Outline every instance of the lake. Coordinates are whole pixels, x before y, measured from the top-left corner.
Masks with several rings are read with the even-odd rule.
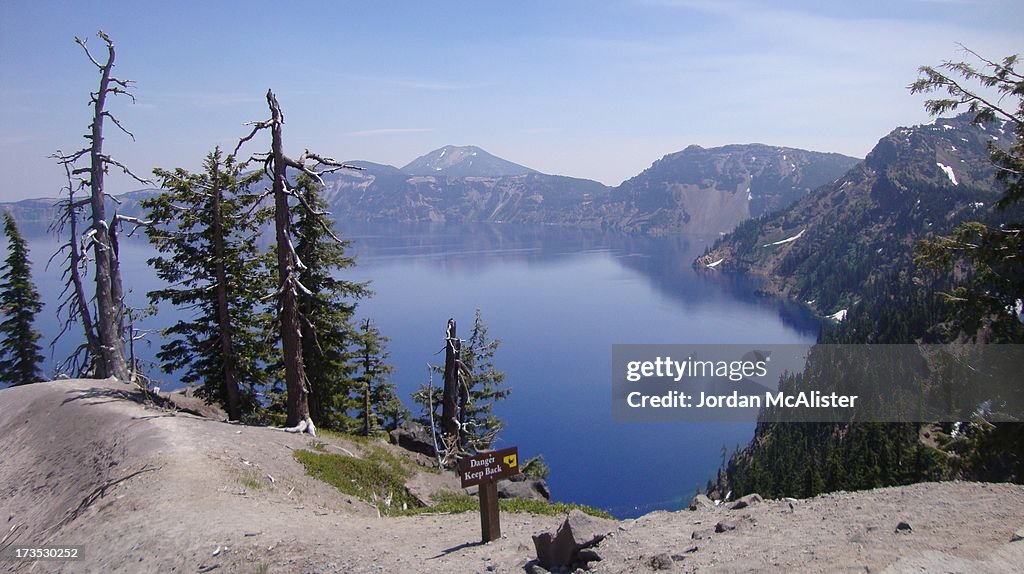
[[[614,343],[742,343],[757,344],[810,343],[817,337],[819,322],[799,306],[756,295],[754,284],[741,279],[695,273],[689,264],[713,239],[690,237],[646,237],[554,228],[527,228],[499,225],[450,226],[359,223],[339,226],[358,258],[358,266],[346,276],[354,280],[371,280],[375,297],[360,304],[358,315],[372,318],[388,338],[395,381],[411,409],[410,393],[428,380],[427,363],[442,363],[446,320],[454,317],[464,338],[471,332],[475,309],[481,309],[491,337],[502,340],[495,359],[513,393],[494,410],[506,425],[495,447],[518,446],[522,459],[542,453],[551,470],[549,482],[554,499],[598,506],[619,517],[632,517],[655,509],[680,509],[715,473],[723,459],[723,450],[748,443],[753,433],[753,423],[624,423],[611,420],[611,348]],[[47,338],[59,330],[54,314],[61,283],[59,270],[41,268],[58,244],[54,238],[35,236],[29,240],[36,282],[47,306],[37,325]],[[154,254],[143,239],[127,239],[122,244],[123,276],[133,304],[142,304],[145,292],[158,286],[144,260]],[[141,327],[155,329],[171,323],[170,309],[140,322]],[[77,344],[78,331],[56,348],[55,356],[64,356]],[[158,344],[140,344],[139,355],[151,359]],[[153,370],[165,389],[176,385]]]

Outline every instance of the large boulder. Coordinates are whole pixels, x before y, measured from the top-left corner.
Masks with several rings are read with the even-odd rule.
[[[193,415],[218,421],[229,420],[226,413],[217,403],[195,395],[196,387],[190,386],[162,395],[157,387],[153,390],[153,395],[166,401],[165,406]],[[162,403],[157,399],[157,405]]]
[[[577,510],[572,510],[556,531],[537,534],[533,536],[538,562],[545,568],[568,566],[593,559],[597,555],[586,551],[598,545],[607,535],[615,529],[615,521],[591,516]]]
[[[550,500],[550,491],[544,479],[529,477],[523,474],[519,474],[506,481],[499,481],[498,486],[498,494],[499,498],[513,498],[528,499],[542,501]]]
[[[709,510],[713,509],[715,506],[714,502],[707,496],[703,494],[697,494],[692,498],[688,508],[692,511]]]
[[[431,457],[436,455],[433,436],[430,430],[422,424],[411,421],[405,421],[398,428],[390,432],[390,439],[393,444],[410,451],[419,453]]]
[[[742,497],[729,506],[729,510],[737,510],[760,504],[764,499],[757,493],[753,493]]]

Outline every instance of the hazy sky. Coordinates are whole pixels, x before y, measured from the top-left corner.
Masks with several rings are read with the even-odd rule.
[[[286,150],[296,155],[306,148],[344,160],[361,159],[400,166],[442,145],[477,145],[499,156],[545,172],[596,179],[615,186],[662,156],[693,144],[705,146],[756,142],[863,156],[893,127],[928,121],[920,97],[907,93],[920,65],[960,58],[957,42],[993,58],[1024,51],[1024,3],[1019,0],[750,1],[686,0],[391,2],[379,0],[359,2],[124,2],[0,0],[0,201],[54,195],[62,184],[63,172],[48,156],[58,149],[79,149],[89,120],[88,93],[96,87],[99,75],[72,38],[82,35],[99,56],[105,53],[95,31],[103,28],[118,46],[116,75],[137,81],[136,104],[118,97],[108,107],[137,136],[135,142],[109,128],[106,151],[145,175],[154,167],[198,169],[203,156],[217,144],[229,149],[248,131],[243,123],[268,117],[264,93],[272,87],[284,109]],[[111,177],[108,186],[116,193],[140,187],[122,177]],[[263,151],[264,141],[245,149]]]

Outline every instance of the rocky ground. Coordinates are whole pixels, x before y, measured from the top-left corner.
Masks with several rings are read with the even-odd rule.
[[[0,390],[0,546],[81,545],[84,555],[81,561],[0,562],[6,572],[240,572],[244,573],[421,572],[541,572],[532,536],[557,529],[565,518],[503,513],[501,540],[481,545],[479,517],[476,513],[382,519],[374,507],[305,475],[291,451],[310,447],[313,439],[264,428],[239,426],[142,403],[129,386],[114,381],[70,380]],[[853,493],[836,493],[798,501],[758,501],[738,510],[722,505],[694,511],[652,513],[634,521],[592,521],[589,526],[606,535],[585,554],[592,572],[708,571],[713,572],[1019,572],[1024,561],[1024,541],[1010,542],[1024,527],[1024,486],[1002,484],[940,483]],[[412,480],[420,492],[458,487],[454,476],[423,472]],[[358,450],[343,439],[319,438],[329,451],[347,454]]]

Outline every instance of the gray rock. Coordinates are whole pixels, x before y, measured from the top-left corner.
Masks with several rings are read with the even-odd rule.
[[[598,562],[603,560],[603,558],[596,548],[589,548],[587,549],[580,550],[577,556],[579,562],[584,563],[594,562]]]
[[[1024,540],[1024,525],[1023,525],[1015,531],[1011,536],[1010,542],[1016,542]]]
[[[904,521],[900,521],[896,527],[895,532],[900,533],[911,533],[913,530],[910,524]]]
[[[589,549],[601,542],[616,526],[614,521],[590,516],[578,510],[573,510],[555,532],[544,532],[533,536],[538,562],[546,568],[550,569],[554,567],[565,566],[580,561],[580,554],[582,550]]]
[[[746,508],[763,502],[763,498],[757,493],[753,493],[740,498],[729,507],[730,510],[736,510]]]
[[[721,521],[716,524],[715,529],[715,533],[721,533],[734,530],[737,528],[737,523],[730,521]]]
[[[498,485],[498,497],[509,499],[515,498],[537,500],[550,500],[550,492],[546,483],[543,479],[535,478],[529,478],[524,480],[500,481]]]
[[[659,571],[670,570],[674,568],[674,562],[668,553],[660,553],[660,554],[653,556],[650,561],[650,565],[654,570]]]
[[[540,565],[538,561],[534,560],[529,562],[525,565],[524,569],[527,574],[550,574],[549,570]]]
[[[714,509],[715,504],[710,498],[703,494],[698,494],[692,498],[689,506],[689,510],[694,511]]]
[[[420,453],[432,457],[436,455],[433,438],[431,431],[423,425],[412,421],[406,421],[396,429],[390,432],[390,441],[400,447],[410,451]]]

